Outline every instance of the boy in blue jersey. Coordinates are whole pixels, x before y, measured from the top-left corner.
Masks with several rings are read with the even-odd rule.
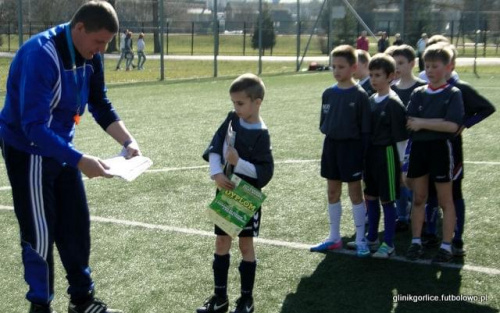
[[[419,87],[412,93],[408,107],[408,117],[407,128],[412,131],[411,136],[412,144],[409,159],[409,164],[407,177],[412,179],[413,199],[413,205],[411,217],[412,231],[412,241],[407,253],[407,258],[411,260],[417,259],[423,254],[421,236],[425,213],[425,205],[428,195],[429,183],[433,182],[435,186],[439,203],[443,210],[443,241],[439,250],[432,260],[435,263],[448,262],[452,260],[451,245],[456,218],[452,194],[452,176],[453,160],[452,149],[450,141],[458,130],[462,122],[464,110],[461,92],[456,88],[446,83],[446,76],[452,67],[452,59],[453,53],[450,48],[438,45],[434,45],[427,48],[424,54],[425,67],[429,85]]]
[[[90,251],[90,217],[81,172],[90,177],[111,177],[104,161],[76,150],[72,142],[76,126],[88,102],[89,110],[97,123],[125,149],[128,158],[141,154],[140,149],[116,113],[106,94],[101,54],[118,29],[118,18],[112,6],[104,1],[90,1],[80,7],[69,23],[60,25],[34,36],[19,49],[10,67],[5,104],[0,114],[0,141],[12,189],[14,208],[20,227],[23,264],[29,289],[26,298],[31,303],[30,313],[44,313],[53,312],[51,308],[54,292],[53,246],[55,242],[68,278],[70,300],[68,313],[92,312],[97,313],[122,312],[109,309],[104,303],[94,297],[94,283],[90,275],[89,259]]]
[[[342,242],[340,234],[340,223],[342,212],[341,200],[342,182],[347,182],[349,195],[352,204],[353,216],[356,232],[356,248],[358,257],[368,257],[370,252],[364,238],[365,232],[365,217],[366,211],[363,199],[361,184],[364,154],[368,144],[370,128],[370,106],[367,94],[353,79],[353,74],[356,70],[357,64],[357,52],[352,46],[343,45],[334,49],[331,54],[332,60],[333,76],[338,83],[325,90],[322,96],[322,107],[320,119],[320,131],[325,135],[321,163],[321,176],[327,179],[328,210],[330,225],[329,235],[324,242],[310,248],[311,252],[320,252],[342,248]]]
[[[463,236],[465,221],[465,203],[462,191],[462,180],[464,176],[463,155],[462,138],[461,134],[465,128],[469,128],[479,123],[495,112],[495,108],[490,101],[481,95],[469,84],[461,80],[451,72],[447,74],[448,83],[461,91],[464,105],[464,116],[463,125],[451,141],[454,155],[453,196],[456,214],[456,224],[454,236],[452,242],[452,252],[454,256],[461,257],[465,255]],[[435,190],[431,190],[429,198],[426,207],[426,228],[422,235],[424,246],[431,246],[435,243],[439,243],[437,236],[437,200],[435,196]],[[456,49],[453,45],[449,45],[453,52],[453,58],[452,63],[453,65],[452,72],[454,69],[457,53]]]
[[[272,178],[274,167],[269,132],[260,114],[260,109],[265,93],[265,85],[258,76],[251,74],[244,74],[239,77],[231,84],[229,92],[234,106],[234,111],[230,112],[215,134],[203,157],[210,165],[210,174],[219,189],[233,189],[234,185],[229,178],[230,174],[235,174],[259,189],[263,188]],[[253,242],[253,238],[258,236],[261,217],[261,207],[239,235],[239,246],[243,259],[239,266],[241,281],[241,296],[236,301],[236,306],[230,313],[249,313],[254,311],[253,291],[257,264]],[[215,225],[216,245],[213,263],[214,285],[214,294],[208,298],[202,306],[195,311],[199,313],[212,313],[227,312],[229,305],[227,293],[228,272],[230,263],[230,251],[232,240],[223,230]],[[226,136],[230,127],[235,134],[234,143],[228,141]],[[226,164],[223,169],[222,164]]]
[[[392,46],[391,54],[396,63],[396,69],[395,74],[397,82],[391,86],[403,103],[406,108],[410,99],[410,96],[414,89],[420,86],[426,85],[426,82],[416,77],[413,73],[413,69],[415,65],[416,54],[413,48],[408,45],[401,45],[399,46]],[[396,202],[397,214],[396,231],[406,231],[409,227],[409,216],[410,208],[409,201],[411,201],[411,192],[403,183],[400,187],[400,196]]]
[[[368,245],[378,248],[372,257],[386,259],[393,255],[395,251],[393,242],[395,231],[396,211],[395,202],[399,195],[399,187],[401,178],[400,167],[404,154],[405,145],[408,138],[408,132],[406,128],[406,110],[403,104],[396,94],[391,89],[391,83],[394,77],[396,65],[394,59],[386,54],[375,54],[369,63],[370,81],[376,93],[370,97],[371,113],[371,130],[370,143],[365,160],[364,178],[365,186],[364,191],[368,214],[369,227],[367,237]],[[379,200],[382,206],[384,215],[384,240],[378,247],[378,228],[380,217]]]

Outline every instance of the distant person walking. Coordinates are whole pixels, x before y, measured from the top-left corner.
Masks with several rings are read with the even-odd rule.
[[[116,66],[116,70],[120,70],[120,65],[122,61],[125,57],[125,42],[126,36],[128,32],[128,29],[125,29],[120,35],[120,57]]]
[[[367,37],[367,33],[366,31],[362,31],[360,36],[357,38],[356,45],[356,49],[367,51],[369,50],[369,41]]]
[[[134,57],[133,49],[132,44],[132,32],[129,31],[126,36],[125,41],[125,49],[124,47],[125,52],[126,66],[126,71],[129,71],[131,66],[132,68],[133,66],[133,64],[132,64]]]
[[[389,43],[388,39],[387,34],[386,32],[382,32],[381,37],[378,42],[378,46],[377,44],[378,50],[376,50],[380,53],[384,53],[385,50],[389,47]]]
[[[393,45],[398,46],[403,44],[404,43],[401,37],[400,33],[396,33],[395,36],[395,42],[394,40]]]
[[[146,61],[146,57],[144,51],[145,48],[144,33],[140,33],[139,36],[137,43],[137,51],[138,59],[137,64],[138,70],[142,70],[144,69],[143,66]]]

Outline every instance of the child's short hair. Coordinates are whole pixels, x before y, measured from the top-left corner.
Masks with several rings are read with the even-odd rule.
[[[426,45],[429,47],[430,46],[437,43],[445,43],[449,44],[451,42],[445,36],[441,35],[432,35],[428,40]]]
[[[368,64],[371,58],[370,53],[366,51],[361,49],[357,49],[356,51],[358,60],[359,63]]]
[[[253,100],[259,99],[263,100],[265,93],[265,86],[261,78],[256,75],[250,73],[246,73],[241,75],[234,80],[231,85],[229,91],[231,93],[243,91]]]
[[[395,61],[392,56],[389,55],[384,53],[376,53],[371,59],[368,67],[370,71],[375,70],[381,69],[385,72],[388,77],[390,74],[395,72],[395,68],[396,66]]]
[[[332,50],[331,55],[332,58],[337,57],[342,57],[346,59],[350,66],[357,64],[357,56],[356,49],[349,45],[341,45],[339,46],[338,46]]]
[[[388,47],[382,52],[388,55],[393,56],[394,49],[395,50],[400,46],[396,45],[393,45]]]
[[[442,43],[437,43],[426,48],[424,52],[423,57],[424,61],[441,61],[444,65],[448,65],[453,59],[453,52],[449,45],[450,44]]]
[[[404,44],[403,45],[397,46],[396,47],[393,52],[392,55],[393,57],[400,56],[406,58],[409,63],[413,61],[415,61],[416,55],[415,50],[410,45]]]
[[[139,39],[145,38],[144,37],[144,33],[141,32],[139,35]]]

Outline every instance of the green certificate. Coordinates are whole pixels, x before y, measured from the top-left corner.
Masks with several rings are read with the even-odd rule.
[[[207,213],[210,219],[230,236],[234,238],[238,235],[260,207],[266,197],[262,192],[239,177],[233,174],[230,180],[236,184],[234,190],[220,190],[213,201],[208,205]]]

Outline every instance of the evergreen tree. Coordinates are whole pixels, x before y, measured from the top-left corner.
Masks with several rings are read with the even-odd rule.
[[[276,42],[276,36],[274,28],[274,23],[271,17],[269,9],[267,5],[268,4],[264,4],[262,12],[262,44],[263,54],[266,49],[271,49],[275,46]],[[259,19],[257,18],[252,39],[252,49],[259,49]]]

